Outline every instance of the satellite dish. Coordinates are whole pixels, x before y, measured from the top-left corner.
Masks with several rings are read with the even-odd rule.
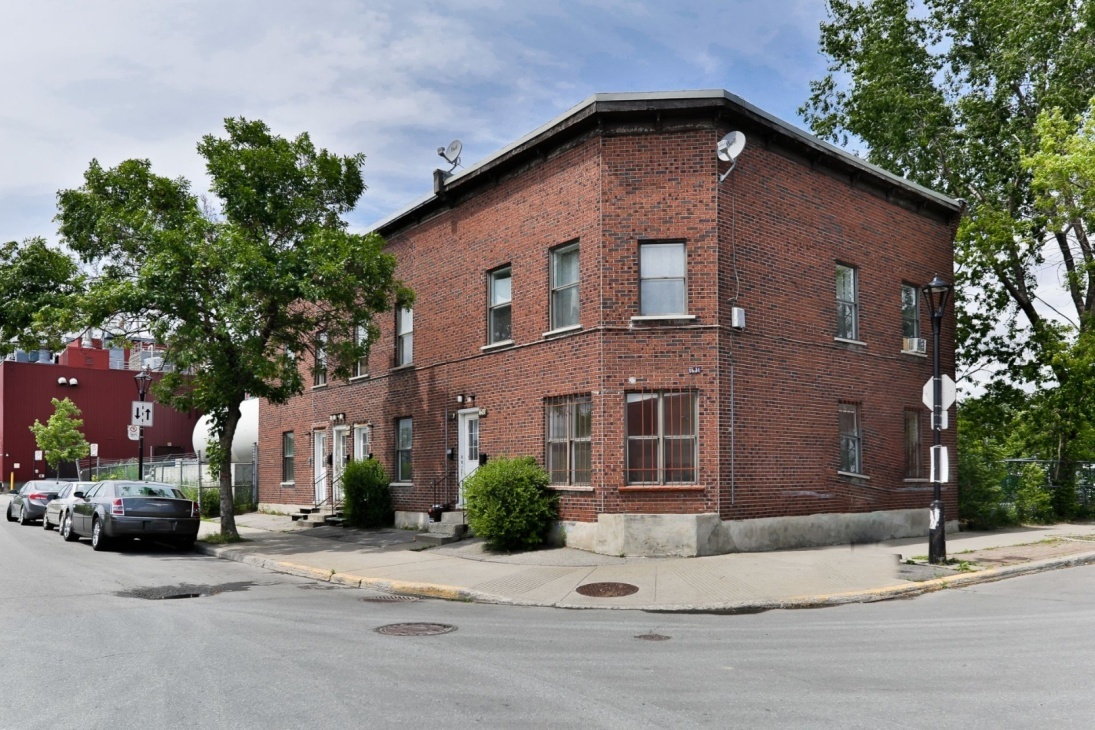
[[[441,147],[437,148],[437,153],[453,166],[450,173],[460,164],[460,155],[462,151],[462,145],[461,141],[457,139],[452,141],[447,148]]]
[[[730,163],[730,167],[720,176],[719,181],[722,182],[734,168],[736,160],[746,145],[746,137],[742,132],[732,131],[722,138],[717,145],[717,157],[721,161]]]

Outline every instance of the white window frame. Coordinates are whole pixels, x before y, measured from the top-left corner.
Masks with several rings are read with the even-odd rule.
[[[354,366],[354,372],[353,377],[358,378],[368,377],[368,356],[366,355],[357,359]],[[365,326],[360,325],[355,328],[354,337],[354,341],[355,345],[360,346],[367,339],[367,331]]]
[[[591,395],[582,395],[548,398],[545,402],[545,463],[552,486],[589,485],[592,479],[592,402]],[[576,467],[576,452],[577,447],[589,450],[589,472],[584,479],[578,478]],[[589,433],[579,435],[576,431],[576,427],[579,422],[577,411],[582,405],[591,409],[588,419]],[[557,409],[562,409],[565,425],[561,434],[552,432],[552,412]],[[553,456],[552,444],[566,444],[564,464],[555,464]],[[564,479],[556,480],[558,474],[566,475]]]
[[[353,427],[353,459],[358,460],[363,460],[369,457],[372,452],[372,427],[368,424],[355,424]]]
[[[551,268],[550,321],[549,326],[552,331],[580,325],[581,310],[579,292],[580,282],[580,254],[579,243],[575,242],[555,248],[551,252]],[[574,316],[574,321],[561,321],[561,308],[558,299],[572,291],[575,291],[574,296],[578,304],[577,311]],[[563,257],[573,254],[576,260],[574,280],[561,282],[559,278],[559,266]]]
[[[675,315],[688,315],[687,249],[684,241],[645,241],[639,243],[639,316],[669,317]],[[679,309],[672,311],[653,311],[647,297],[643,294],[647,284],[655,285],[679,281]],[[680,252],[679,273],[675,271],[663,272],[656,271],[654,262],[643,255],[648,252],[652,254],[656,249],[663,251],[678,248]]]
[[[327,384],[328,367],[326,350],[327,336],[325,332],[318,334],[315,345],[315,366],[313,372],[313,387],[321,387]]]
[[[836,267],[836,297],[837,303],[836,338],[845,340],[858,341],[859,337],[859,273],[856,267],[838,263]],[[850,299],[847,295],[850,289]]]
[[[919,287],[906,283],[902,283],[902,338],[920,338],[920,296]],[[908,299],[910,293],[912,298],[910,308]]]
[[[413,363],[413,348],[414,314],[413,307],[409,308],[401,308],[397,310],[396,321],[395,363],[398,368]]]
[[[396,456],[395,462],[396,482],[410,483],[413,478],[413,419],[409,417],[396,419],[396,432],[395,436]],[[408,437],[407,442],[402,441],[404,423],[406,424]],[[404,464],[406,464],[406,472],[404,472]],[[402,457],[405,452],[406,460]]]
[[[626,393],[624,421],[626,446],[625,459],[625,482],[630,485],[694,484],[698,481],[699,461],[699,414],[698,409],[699,399],[697,391],[683,390],[632,391]],[[631,445],[633,441],[656,441],[657,480],[652,481],[632,480],[630,459]],[[692,433],[687,435],[667,435],[665,431],[665,396],[688,396],[690,400]],[[626,409],[627,405],[637,400],[657,398],[656,427],[655,435],[631,434],[631,425]],[[667,480],[666,475],[665,452],[671,442],[688,442],[691,441],[691,479]]]
[[[853,475],[863,474],[862,453],[862,427],[859,403],[841,402],[838,406],[838,428],[840,439],[840,472]],[[848,417],[850,417],[852,429],[848,429]]]
[[[512,299],[513,274],[511,265],[506,265],[488,272],[488,301],[487,324],[487,345],[493,345],[512,341],[513,314]],[[504,337],[495,332],[495,318],[505,310],[509,317],[509,331]],[[506,278],[509,282],[509,296],[501,299],[496,289],[497,282]]]

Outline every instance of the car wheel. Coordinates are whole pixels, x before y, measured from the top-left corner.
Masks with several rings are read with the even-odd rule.
[[[10,504],[9,505],[6,512],[6,519],[10,522],[14,522],[16,518],[13,515],[12,510]]]
[[[72,524],[72,516],[70,512],[66,512],[62,517],[60,532],[63,539],[70,542],[79,540],[79,536],[73,531]]]
[[[105,533],[102,521],[97,516],[93,520],[91,535],[91,542],[93,550],[97,551],[101,551],[106,549],[108,543],[108,539]]]
[[[47,531],[51,530],[53,526],[51,522],[49,521],[48,517],[48,513],[44,513],[42,519],[42,523],[43,529]]]
[[[30,524],[31,520],[27,516],[25,506],[21,505],[19,514],[18,521],[21,526],[26,526]]]

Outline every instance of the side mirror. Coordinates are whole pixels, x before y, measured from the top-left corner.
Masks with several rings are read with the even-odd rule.
[[[72,496],[76,498],[81,498],[81,499],[85,498],[85,493],[82,491],[75,491]]]

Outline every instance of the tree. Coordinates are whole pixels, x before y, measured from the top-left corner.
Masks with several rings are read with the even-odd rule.
[[[89,445],[80,429],[84,425],[80,409],[67,397],[62,400],[50,399],[55,411],[44,425],[37,420],[29,428],[35,437],[37,445],[49,466],[55,469],[63,462],[74,462],[89,455],[90,449]]]
[[[345,377],[379,334],[374,315],[412,302],[414,295],[395,278],[395,258],[382,251],[383,241],[377,234],[351,234],[341,216],[353,208],[365,188],[361,173],[364,155],[339,156],[315,147],[306,133],[290,140],[272,134],[264,122],[226,119],[224,139],[207,134],[199,144],[220,209],[198,199],[185,179],[170,179],[153,174],[148,160],[128,160],[109,170],[92,161],[80,188],[60,191],[58,220],[63,241],[94,273],[77,307],[83,322],[148,333],[167,348],[166,357],[174,366],[153,389],[158,399],[180,410],[198,409],[212,416],[214,440],[208,456],[220,476],[221,534],[236,538],[229,470],[231,448],[244,398],[257,396],[279,405],[303,391],[305,369],[299,357],[310,353],[312,368],[321,362],[337,377]]]
[[[64,332],[66,305],[71,295],[80,290],[82,282],[74,262],[64,252],[49,247],[42,238],[30,238],[19,244],[13,241],[0,246],[0,357],[19,347],[30,351],[44,345],[58,347]]]
[[[1095,255],[1088,237],[1092,224],[1089,209],[1044,205],[1053,196],[1052,161],[1034,152],[1046,149],[1048,133],[1056,144],[1077,132],[1080,116],[1095,93],[1095,3],[1066,0],[874,0],[828,0],[829,20],[821,25],[821,50],[830,60],[827,76],[811,84],[812,94],[801,111],[817,134],[843,145],[856,140],[866,144],[872,163],[970,202],[956,237],[959,360],[968,371],[983,371],[988,377],[1058,391],[1056,419],[1062,422],[1060,452],[1065,455],[1095,409],[1089,384],[1094,351],[1088,343],[1095,331]],[[1038,274],[1051,264],[1059,264],[1069,307],[1047,317]]]

